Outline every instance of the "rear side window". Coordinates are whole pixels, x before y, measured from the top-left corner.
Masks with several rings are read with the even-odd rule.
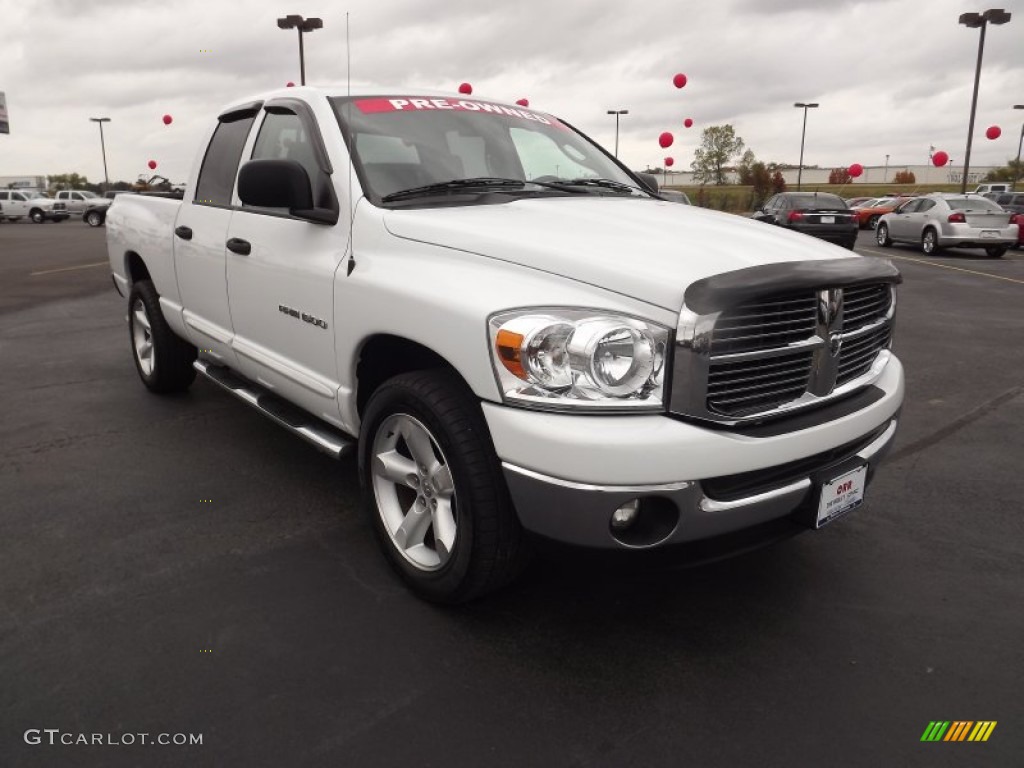
[[[194,203],[224,206],[230,205],[233,187],[244,145],[255,116],[248,116],[237,120],[219,123],[211,140],[202,164],[196,189]]]
[[[993,211],[1002,211],[1001,207],[992,201],[985,198],[953,198],[946,201],[949,207],[954,210]]]

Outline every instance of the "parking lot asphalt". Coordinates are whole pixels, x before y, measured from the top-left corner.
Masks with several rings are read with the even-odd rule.
[[[865,232],[857,249],[869,257],[892,256],[903,273],[895,348],[907,369],[907,393],[896,449],[858,510],[836,524],[745,556],[696,569],[643,571],[595,568],[571,558],[542,559],[514,586],[461,609],[439,609],[416,600],[392,577],[359,511],[355,464],[332,462],[204,381],[180,397],[153,397],[139,384],[129,353],[124,301],[113,290],[104,262],[103,232],[71,220],[60,225],[0,225],[0,766],[313,766],[1000,766],[1023,764],[1024,494],[1024,251],[996,261],[963,251],[928,259],[910,248],[877,249]],[[73,734],[202,734],[202,746],[28,745],[25,730],[50,728]],[[921,743],[921,734],[932,720],[998,721],[987,743]]]

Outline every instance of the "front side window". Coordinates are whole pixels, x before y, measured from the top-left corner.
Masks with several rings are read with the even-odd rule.
[[[23,194],[19,193],[15,193],[11,196],[14,201],[27,202],[28,200]]]
[[[410,97],[348,97],[331,99],[363,187],[373,204],[390,204],[389,195],[424,186],[456,182],[456,190],[428,190],[422,200],[446,196],[448,204],[472,204],[493,193],[515,197],[531,195],[607,194],[648,197],[633,178],[592,141],[554,117],[523,107],[513,107],[465,98]],[[461,194],[467,182],[487,181],[487,189],[474,187],[471,194]]]
[[[235,178],[244,145],[255,117],[250,115],[236,120],[219,123],[210,142],[201,167],[195,194],[194,203],[223,206],[230,205]]]

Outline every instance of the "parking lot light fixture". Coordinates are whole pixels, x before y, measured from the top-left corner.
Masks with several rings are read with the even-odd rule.
[[[1021,152],[1022,144],[1024,144],[1024,123],[1022,123],[1021,133],[1018,145],[1018,151],[1016,160],[1016,164],[1014,168],[1013,180],[1011,188],[1011,191],[1016,191],[1016,185],[1020,172]],[[1013,106],[1014,109],[1024,109],[1024,104],[1018,104]]]
[[[819,103],[795,103],[794,107],[803,109],[803,126],[801,140],[800,156],[798,170],[797,190],[801,190],[802,172],[806,129],[807,115],[808,109],[818,107]]]
[[[277,26],[281,29],[298,29],[300,67],[300,81],[301,85],[306,85],[305,76],[304,53],[303,34],[323,27],[323,22],[321,18],[314,17],[304,18],[300,15],[289,15],[277,19]]]
[[[107,117],[100,118],[89,118],[90,120],[99,124],[101,143],[101,148],[103,160],[105,184],[104,185],[104,191],[109,187],[109,179],[107,167],[107,162],[105,152],[105,145],[103,131],[103,123],[112,121]]]
[[[617,159],[619,144],[619,124],[620,116],[629,114],[629,110],[607,110],[607,114],[611,115],[615,115],[616,122],[615,143],[614,155]]]
[[[964,13],[959,16],[959,23],[969,28],[980,28],[980,34],[977,61],[974,82],[962,180],[961,187],[961,194],[965,194],[967,185],[978,94],[985,39],[987,24],[1001,25],[1010,21],[1012,15],[1002,9],[989,9],[982,13]]]

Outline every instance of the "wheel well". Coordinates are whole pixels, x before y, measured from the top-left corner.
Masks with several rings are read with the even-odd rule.
[[[151,277],[145,264],[141,257],[136,252],[128,252],[125,259],[126,265],[126,271],[130,281],[133,284],[141,280],[150,280]]]
[[[397,336],[382,334],[371,338],[362,346],[356,371],[357,383],[357,409],[360,417],[364,412],[366,405],[375,390],[387,380],[397,375],[413,371],[435,368],[445,368],[453,371],[458,375],[458,371],[444,358],[429,348],[416,342]]]

